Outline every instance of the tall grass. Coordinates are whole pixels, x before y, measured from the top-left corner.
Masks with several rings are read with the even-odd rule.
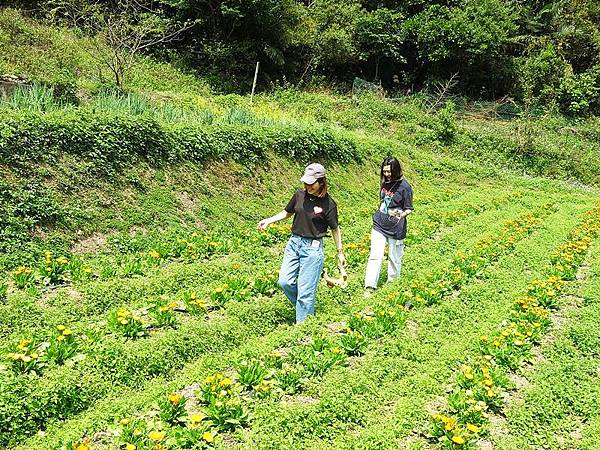
[[[45,112],[57,110],[66,107],[64,103],[56,99],[53,88],[34,83],[30,86],[21,86],[16,88],[11,95],[0,97],[0,107],[12,109],[18,109],[39,112]]]
[[[191,122],[203,124],[211,124],[214,120],[214,116],[212,112],[206,108],[196,109],[187,109],[176,106],[170,103],[154,104],[144,97],[138,94],[132,93],[122,94],[110,92],[106,92],[97,95],[94,99],[88,106],[94,111],[102,111],[117,112],[135,115],[148,115],[161,122]]]
[[[263,117],[259,117],[253,112],[243,108],[231,107],[227,109],[225,114],[220,121],[227,124],[252,125],[267,126],[275,124],[275,121],[269,118]]]
[[[102,92],[97,95],[88,103],[80,107],[95,112],[108,112],[119,113],[137,116],[147,115],[161,122],[180,122],[206,124],[220,123],[225,124],[268,126],[274,125],[277,121],[273,119],[259,116],[251,110],[234,106],[228,108],[221,114],[217,115],[208,108],[187,108],[168,103],[154,103],[143,96],[135,93]],[[13,94],[0,100],[0,107],[40,112],[47,112],[70,108],[71,106],[59,101],[55,98],[53,88],[35,84],[29,87],[18,88]]]

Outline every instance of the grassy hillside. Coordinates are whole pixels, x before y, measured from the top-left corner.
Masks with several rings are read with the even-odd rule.
[[[0,104],[0,267],[0,447],[24,449],[345,448],[383,449],[526,448],[598,448],[595,437],[599,422],[595,384],[597,297],[600,150],[596,119],[576,123],[556,117],[503,119],[491,113],[490,105],[449,104],[431,109],[432,98],[412,97],[390,100],[286,89],[254,97],[209,94],[204,83],[151,60],[141,59],[130,77],[127,95],[105,90],[93,61],[82,49],[85,41],[70,31],[44,27],[3,9],[0,42],[10,44],[0,58],[0,71],[22,74],[38,83]],[[303,167],[314,159],[327,164],[332,195],[338,204],[351,281],[345,290],[319,286],[316,317],[299,326],[293,325],[293,311],[275,282],[290,224],[256,232],[257,221],[280,210],[298,186]],[[377,206],[378,164],[388,153],[399,157],[415,193],[415,213],[410,217],[402,277],[365,300],[362,291],[372,213]],[[60,70],[78,98],[76,103],[58,94]],[[335,249],[326,242],[326,267],[335,271]]]

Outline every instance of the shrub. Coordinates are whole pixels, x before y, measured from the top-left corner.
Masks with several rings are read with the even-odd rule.
[[[156,165],[185,159],[200,161],[211,158],[224,159],[229,157],[241,163],[252,164],[263,161],[268,149],[273,149],[279,154],[305,161],[319,156],[345,162],[362,157],[355,142],[324,126],[293,126],[273,127],[232,124],[222,125],[199,125],[163,124],[146,114],[134,116],[118,113],[65,110],[44,114],[24,111],[7,113],[0,121],[0,162],[10,165],[26,165],[33,162],[54,161],[63,153],[70,153],[91,160],[93,172],[110,176],[142,159]],[[15,152],[16,147],[24,150]]]

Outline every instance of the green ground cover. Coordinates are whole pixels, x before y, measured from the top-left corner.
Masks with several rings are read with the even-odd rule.
[[[597,429],[598,420],[597,407],[599,396],[597,378],[598,357],[597,344],[598,304],[598,278],[599,272],[598,243],[594,244],[578,280],[571,285],[566,292],[554,321],[554,329],[550,330],[551,338],[543,342],[540,353],[533,366],[525,367],[521,373],[525,380],[513,398],[507,410],[506,427],[502,428],[496,427],[491,437],[501,448],[536,448],[542,445],[554,449],[598,449]]]
[[[309,391],[315,404],[305,405],[295,405],[296,413],[269,415],[264,428],[259,428],[251,437],[258,436],[260,445],[268,447],[267,441],[259,438],[266,436],[266,430],[271,429],[269,436],[275,433],[283,439],[301,439],[306,434],[306,446],[313,447],[318,445],[314,438],[324,441],[319,445],[351,448],[359,443],[376,448],[402,448],[402,442],[391,438],[401,436],[407,431],[405,427],[427,413],[421,398],[433,395],[432,389],[445,387],[439,383],[449,376],[443,369],[451,367],[469,344],[468,333],[475,336],[475,341],[486,327],[484,322],[495,319],[494,307],[503,312],[501,298],[508,298],[520,286],[510,268],[517,266],[513,257],[519,256],[523,265],[532,264],[531,248],[536,253],[545,255],[546,245],[550,246],[549,235],[560,241],[563,227],[560,222],[551,224],[545,233],[538,232],[519,243],[515,253],[506,261],[502,260],[498,263],[504,270],[495,266],[482,274],[487,283],[476,282],[467,285],[454,297],[430,310],[419,311],[411,321],[410,329],[392,337],[374,352],[355,362],[351,369],[347,367],[331,374],[332,380],[325,379],[325,385],[318,385]],[[361,423],[355,423],[341,419],[330,428],[321,425],[326,435],[311,434],[308,430],[332,420],[331,409],[326,406],[330,401],[335,403],[343,379],[345,388],[340,408],[355,412]],[[376,422],[366,435],[360,432],[367,417]],[[413,410],[396,411],[396,403],[406,406],[407,401],[419,406]],[[305,420],[314,425],[302,431],[302,424]],[[299,436],[290,436],[288,427],[298,431]],[[399,399],[394,398],[401,393],[407,397]],[[481,313],[484,317],[471,317]],[[348,431],[354,437],[349,440]],[[520,272],[531,276],[525,270]],[[557,229],[562,231],[556,236]]]
[[[349,295],[344,295],[344,299],[334,298],[327,298],[331,297],[325,293],[323,301],[323,307],[324,311],[322,311],[323,316],[321,316],[321,320],[335,320],[340,318],[340,315],[337,309],[339,309],[339,301],[348,300]],[[478,219],[471,223],[474,225],[470,227],[472,235],[471,239],[475,239],[478,235],[479,229],[477,223],[481,220],[484,225],[480,226],[484,229],[486,229],[485,223],[489,229],[491,223],[498,224],[498,212],[500,211],[495,211],[494,215],[492,210],[486,217],[486,213],[478,215]],[[511,218],[520,210],[527,210],[526,204],[529,199],[534,200],[535,204],[539,205],[546,200],[550,199],[554,196],[551,194],[550,198],[538,197],[526,197],[523,205],[520,200],[519,203],[511,204],[507,211],[504,213],[507,218]],[[450,233],[446,233],[439,241],[439,246],[437,241],[433,240],[426,243],[431,245],[432,241],[436,247],[438,245],[438,249],[444,245],[444,240],[451,241],[452,237]],[[353,292],[360,292],[360,280],[357,280],[354,285]],[[285,312],[281,310],[281,306],[276,306],[276,314],[285,315]],[[407,258],[406,264],[407,268],[405,273],[410,274],[410,259]],[[113,396],[115,392],[120,392],[119,393],[119,397],[122,397],[124,391],[122,391],[117,388],[116,391],[113,388]],[[72,426],[70,426],[65,429],[72,437],[73,430]],[[356,303],[356,299],[351,299],[351,304],[355,309],[358,305]],[[91,417],[95,417],[94,421],[98,424],[98,417],[91,411]],[[133,392],[131,397],[127,397],[129,402],[132,401],[132,397],[136,397],[137,395]],[[208,361],[214,361],[214,356],[207,356]],[[276,331],[268,334],[268,336],[276,335],[278,334],[277,329]],[[211,367],[212,370],[222,367],[222,364],[217,364],[217,367]],[[221,351],[225,349],[224,348],[217,346],[217,351]],[[419,246],[426,248],[429,246],[423,243]],[[124,408],[126,409],[126,407],[119,403],[119,409]],[[239,361],[239,355],[237,358],[233,358],[232,361]],[[261,344],[255,343],[254,346],[260,345],[260,348],[264,348]],[[165,338],[164,342],[170,342],[169,338]],[[196,380],[200,379],[200,375],[196,374]],[[259,341],[260,342],[264,341],[264,337],[261,337]],[[289,328],[284,323],[282,328]],[[185,336],[186,332],[182,331],[182,336]],[[460,237],[465,235],[463,233],[459,233]],[[90,427],[90,423],[84,420],[84,423],[87,423]],[[331,310],[335,311],[333,314],[329,312]],[[235,310],[227,311],[228,314]],[[152,386],[155,384],[151,382],[149,385]],[[127,369],[123,373],[128,373]],[[434,249],[431,256],[435,253]],[[259,305],[264,308],[263,304]],[[415,248],[419,248],[418,244]],[[281,298],[280,296],[279,302],[281,302]],[[240,307],[236,306],[236,310]],[[196,362],[193,366],[197,366]],[[111,395],[111,394],[107,392],[107,395]],[[58,433],[58,437],[62,434]],[[363,304],[364,307],[364,300],[362,300]],[[253,312],[255,310],[252,308]],[[203,376],[207,375],[205,373]],[[351,293],[350,296],[352,298]],[[342,314],[341,318],[343,318]]]

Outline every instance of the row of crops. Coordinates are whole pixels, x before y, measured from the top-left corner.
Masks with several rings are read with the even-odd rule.
[[[6,332],[5,363],[0,398],[4,445],[13,446],[36,432],[31,444],[60,448],[200,448],[258,442],[251,430],[264,427],[265,411],[286,408],[292,399],[301,398],[338,371],[354,367],[372,351],[404,331],[415,311],[427,311],[453,298],[548,221],[556,221],[562,211],[555,194],[520,191],[507,194],[488,188],[485,194],[434,189],[412,223],[404,279],[383,289],[368,302],[360,297],[361,276],[369,249],[364,226],[371,212],[368,208],[352,209],[349,227],[344,228],[348,262],[353,277],[347,290],[320,290],[321,311],[314,321],[291,332],[285,318],[288,308],[276,286],[278,254],[290,229],[274,226],[265,235],[254,232],[251,224],[228,235],[197,233],[174,242],[157,243],[142,254],[70,256],[46,254],[38,267],[21,267],[7,275],[9,303],[23,302],[23,312],[11,311],[13,327]],[[432,420],[433,435],[441,446],[467,446],[486,432],[485,422],[459,416],[453,403],[444,416],[440,411]],[[69,420],[87,412],[93,417],[96,402],[111,397],[135,398],[139,389],[153,391],[141,401],[142,409],[133,402],[117,406],[100,421],[69,429]],[[468,359],[460,376],[472,375],[478,383],[494,383],[475,402],[489,400],[482,412],[502,403],[501,384]],[[510,329],[510,347],[528,349],[548,324]],[[557,297],[563,282],[576,266],[561,260],[566,271],[549,274],[555,284],[538,286],[527,295],[539,302],[538,293],[554,289]],[[79,292],[83,300],[69,312],[71,297],[62,297],[62,292]],[[39,323],[28,324],[26,318],[32,310],[41,312]],[[169,386],[151,387],[154,379],[171,380]],[[578,265],[588,246],[575,252]],[[521,334],[533,338],[515,346]],[[586,229],[573,234],[572,242],[580,239]],[[253,352],[243,345],[261,342]],[[102,296],[116,288],[122,295]],[[416,305],[414,311],[404,308],[408,304]],[[492,348],[496,338],[489,334]],[[178,379],[188,380],[177,387]],[[530,312],[537,304],[526,307]]]

